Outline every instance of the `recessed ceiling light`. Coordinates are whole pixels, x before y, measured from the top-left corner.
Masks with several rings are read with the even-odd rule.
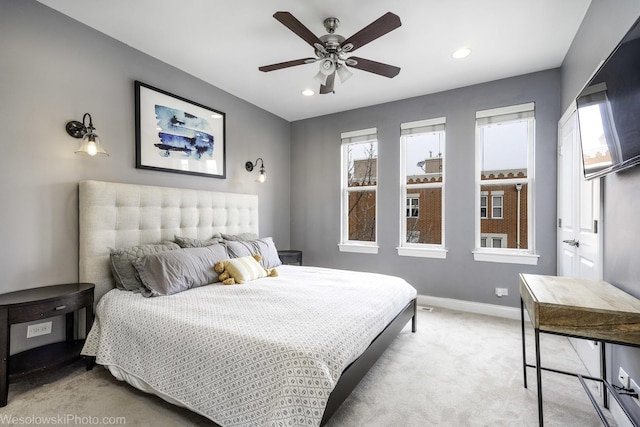
[[[306,89],[301,92],[303,96],[312,96],[314,95],[314,91],[310,89]]]
[[[457,59],[461,59],[466,57],[470,55],[472,49],[465,47],[462,48],[458,49],[451,54],[452,58]]]

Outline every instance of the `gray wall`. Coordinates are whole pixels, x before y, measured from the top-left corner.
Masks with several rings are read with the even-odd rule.
[[[640,210],[640,166],[629,170],[606,176],[604,180],[604,279],[640,299],[640,267],[638,251],[638,236],[640,236],[640,222],[637,217]],[[567,108],[600,62],[605,59],[640,15],[640,3],[636,0],[619,0],[612,2],[601,0],[594,0],[589,9],[562,67],[563,107]],[[623,366],[636,382],[640,384],[640,350],[612,346],[609,371],[614,379],[617,374],[619,366]],[[636,405],[632,404],[627,407],[634,412],[635,418],[640,419],[640,412]]]
[[[0,198],[2,206],[0,216],[0,239],[2,243],[0,293],[26,288],[77,281],[78,246],[77,182],[86,179],[258,194],[260,206],[260,233],[274,237],[277,246],[286,250],[290,241],[289,217],[290,213],[290,123],[185,73],[110,38],[32,0],[1,0],[0,21],[0,127]],[[226,113],[227,176],[225,180],[135,169],[134,80],[138,80]],[[67,135],[63,127],[68,120],[81,120],[85,112],[90,112],[109,158],[87,158],[74,154],[79,142]],[[261,185],[255,182],[257,172],[250,174],[244,170],[244,162],[264,157],[269,182]]]
[[[305,264],[387,273],[402,276],[416,287],[420,294],[517,307],[519,303],[518,272],[556,274],[555,228],[556,196],[556,146],[557,122],[560,117],[560,70],[556,69],[458,89],[301,121],[292,123],[292,188],[291,233],[292,247],[303,249]],[[472,255],[474,247],[475,181],[475,111],[518,104],[532,101],[536,103],[536,163],[535,212],[537,251],[540,257],[538,266],[475,262]],[[445,205],[447,259],[443,260],[398,256],[400,214],[399,158],[400,123],[404,122],[446,116],[446,186]],[[378,255],[341,253],[337,246],[340,236],[340,132],[377,127],[379,143],[378,236],[380,249]],[[494,295],[494,287],[509,288],[509,297],[498,298]]]

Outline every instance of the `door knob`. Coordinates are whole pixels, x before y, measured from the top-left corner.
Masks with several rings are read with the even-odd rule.
[[[571,246],[579,247],[579,241],[578,241],[574,239],[570,240],[563,240],[563,243],[566,243],[570,245]]]

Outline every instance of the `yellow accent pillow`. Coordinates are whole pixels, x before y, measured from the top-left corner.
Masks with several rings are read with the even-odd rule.
[[[253,256],[244,256],[246,257],[234,258],[229,260],[226,266],[226,268],[229,274],[235,281],[235,282],[240,284],[260,278],[267,277],[267,273],[263,267],[255,260]]]

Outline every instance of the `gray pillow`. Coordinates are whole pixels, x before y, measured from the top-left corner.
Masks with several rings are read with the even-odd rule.
[[[119,289],[124,289],[130,291],[136,291],[140,288],[141,283],[131,262],[143,256],[166,251],[175,250],[180,248],[176,243],[167,241],[157,244],[149,244],[141,245],[125,248],[111,249],[110,254],[110,260],[111,268],[116,284]]]
[[[213,267],[219,261],[229,259],[225,247],[221,245],[212,245],[207,247],[195,248],[186,248],[144,256],[134,261],[133,264],[143,284],[140,289],[143,296],[149,297],[175,294],[196,287],[218,282],[218,276]]]
[[[226,234],[222,233],[221,235],[224,240],[231,241],[249,241],[258,239],[258,235],[254,233],[242,233],[234,235]]]
[[[273,268],[282,264],[272,238],[270,236],[265,238],[248,241],[229,241],[225,242],[229,256],[232,258],[236,258],[258,254],[262,257],[260,264],[266,268]]]
[[[219,233],[215,233],[213,237],[205,240],[194,238],[175,236],[175,242],[182,248],[189,248],[204,247],[220,243],[223,241],[222,237]]]

